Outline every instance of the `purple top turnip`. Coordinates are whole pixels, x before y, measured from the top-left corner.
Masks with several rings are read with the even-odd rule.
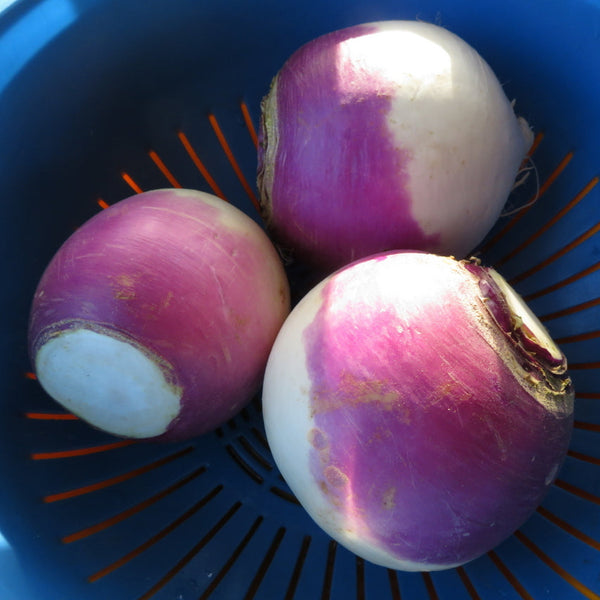
[[[289,311],[289,287],[280,259],[264,231],[240,210],[209,194],[187,190],[156,190],[125,199],[91,218],[72,234],[49,263],[36,289],[31,312],[29,332],[30,353],[38,380],[52,398],[94,426],[120,437],[178,440],[208,432],[236,414],[258,389],[273,340]]]
[[[538,506],[562,465],[570,439],[573,420],[573,392],[565,358],[531,310],[497,272],[474,261],[462,261],[419,252],[395,252],[364,259],[334,273],[308,293],[293,310],[278,335],[268,361],[263,389],[263,408],[267,438],[280,471],[305,509],[327,533],[364,559],[390,568],[408,570],[437,570],[458,566],[487,552],[514,532]]]
[[[258,184],[263,215],[268,228],[283,251],[311,264],[332,269],[373,253],[394,249],[416,249],[463,258],[483,239],[500,215],[534,136],[525,121],[516,117],[511,104],[491,68],[470,45],[444,28],[423,22],[389,21],[358,25],[327,34],[310,41],[293,53],[275,76],[262,105],[259,152]]]

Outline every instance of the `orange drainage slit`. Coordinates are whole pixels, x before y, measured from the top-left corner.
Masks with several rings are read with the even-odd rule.
[[[558,517],[546,509],[542,505],[536,510],[539,514],[568,533],[596,550],[600,551],[600,542],[599,542],[571,525],[567,522]]]
[[[206,545],[237,511],[242,504],[238,502],[230,508],[228,512],[222,518],[199,542],[162,578],[147,592],[137,600],[147,600],[153,596],[169,582],[175,577],[177,573],[183,569]]]
[[[589,600],[600,600],[600,596],[585,586],[575,578],[562,567],[547,555],[527,537],[522,532],[518,531],[514,534],[517,539],[539,558],[543,562],[580,593]]]
[[[600,360],[595,362],[572,363],[569,364],[569,370],[590,370],[600,368]]]
[[[216,195],[225,201],[227,201],[225,196],[198,156],[186,135],[181,131],[177,134],[180,141],[196,167],[202,175],[214,193]]]
[[[600,392],[586,392],[576,391],[576,397],[582,399],[600,399]]]
[[[303,538],[301,547],[297,558],[294,567],[287,589],[284,600],[293,600],[308,552],[312,540],[311,536],[307,535]]]
[[[43,498],[44,503],[49,503],[69,499],[109,487],[137,477],[173,461],[193,451],[194,447],[189,447],[144,466],[111,478],[89,485],[65,491],[60,493],[48,495]]]
[[[244,600],[252,600],[255,598],[259,588],[268,570],[271,565],[284,537],[286,531],[284,527],[280,527],[277,531],[254,577],[251,582],[249,587],[244,597]]]
[[[184,478],[176,482],[165,489],[142,502],[110,518],[62,538],[62,542],[66,544],[72,543],[86,538],[115,525],[140,512],[172,493],[181,488],[194,479],[206,471],[206,467],[200,467]]]
[[[256,197],[252,189],[243,174],[219,125],[216,118],[213,114],[209,114],[208,118],[212,128],[226,156],[244,189],[252,202],[256,210],[260,212],[260,206]]]
[[[256,148],[258,147],[258,138],[256,130],[248,109],[247,104],[243,101],[240,102],[240,107],[244,121],[249,133],[253,143]]]
[[[49,452],[32,453],[30,457],[33,460],[49,460],[83,456],[117,449],[132,445],[137,442],[133,440],[121,440],[116,442],[92,447],[61,451]]]
[[[274,468],[270,461],[263,456],[245,436],[238,436],[237,440],[238,440],[240,444],[251,457],[264,468],[270,471]]]
[[[161,172],[166,178],[173,187],[178,188],[183,188],[171,172],[166,166],[155,151],[149,151],[148,155]]]
[[[48,413],[28,412],[24,414],[27,419],[37,420],[54,421],[75,421],[80,419],[76,415],[68,413]]]
[[[108,575],[140,555],[169,534],[184,522],[196,513],[222,491],[223,486],[219,485],[210,492],[174,521],[136,548],[105,568],[89,576],[88,581],[93,583]],[[149,598],[165,584],[176,574],[176,570],[169,579],[163,578],[164,582],[162,585],[157,584],[141,598]],[[224,521],[222,525],[218,523],[213,529],[222,527],[227,520],[235,513],[241,504],[238,503],[239,506],[234,505],[220,521]],[[191,557],[179,568],[182,568],[193,557]],[[209,536],[213,530],[210,531],[205,537]]]
[[[258,516],[244,537],[235,549],[223,567],[211,582],[211,583],[200,597],[199,600],[206,600],[214,591],[235,563],[258,529],[263,521],[263,516]]]
[[[132,178],[130,175],[125,172],[121,172],[121,176],[124,181],[128,184],[135,193],[142,193],[143,191],[139,186]]]
[[[365,600],[365,560],[357,556],[355,561],[356,565],[356,600]]]
[[[463,584],[467,590],[472,600],[481,600],[481,598],[477,592],[473,584],[465,571],[464,567],[457,567],[456,570]]]
[[[573,157],[573,152],[569,152],[560,162],[554,170],[544,182],[540,185],[539,189],[536,193],[523,208],[516,213],[509,222],[488,241],[481,249],[482,252],[486,252],[511,230],[521,220],[546,192],[564,170]]]
[[[527,156],[524,160],[522,164],[526,165],[528,161],[538,148],[545,135],[543,131],[536,133],[532,144],[527,154]]]
[[[399,583],[396,571],[391,569],[387,569],[389,583],[390,585],[390,589],[392,600],[401,600]]]
[[[567,278],[538,291],[524,296],[524,300],[528,302],[544,295],[555,291],[589,275],[600,269],[600,262],[599,262]]]
[[[562,480],[558,479],[554,481],[555,486],[576,496],[592,503],[600,505],[600,497],[590,493]]]
[[[555,291],[589,275],[600,269],[600,262],[599,262],[567,278],[549,286],[538,291],[524,296],[525,301],[528,302],[544,295]]]
[[[580,421],[574,421],[573,426],[578,429],[597,432],[600,432],[600,424],[596,424],[588,423]],[[576,394],[580,397],[584,397],[582,394]],[[595,395],[596,397],[600,397],[599,395]]]
[[[105,201],[101,198],[98,198],[97,200],[97,204],[104,210],[108,208],[109,208],[110,205]]]
[[[507,262],[544,234],[580,202],[600,181],[600,177],[595,177],[562,209],[558,213],[536,232],[516,247],[501,259],[496,262],[496,266],[501,266]]]
[[[573,450],[568,450],[567,455],[578,460],[599,466],[600,466],[600,458],[584,454]]]
[[[428,594],[429,600],[439,600],[439,597],[434,586],[433,580],[429,572],[422,572],[421,574],[423,578]]]
[[[559,318],[566,316],[600,305],[600,298],[596,298],[579,304],[574,306],[547,314],[539,317],[541,321],[547,321]]]
[[[553,262],[565,255],[600,231],[600,221],[592,227],[566,245],[560,250],[550,256],[533,267],[518,275],[510,280],[510,284],[515,284],[523,280],[544,268]]]
[[[561,345],[565,345],[570,343],[574,343],[582,341],[586,341],[600,337],[600,331],[592,331],[584,333],[561,337],[554,340],[556,344]]]
[[[330,540],[328,546],[328,551],[325,566],[325,571],[320,599],[322,600],[330,600],[333,582],[333,578],[336,555],[338,544],[335,540]]]
[[[535,600],[527,591],[517,578],[500,559],[494,550],[487,553],[489,557],[498,569],[504,576],[518,593],[523,600]]]

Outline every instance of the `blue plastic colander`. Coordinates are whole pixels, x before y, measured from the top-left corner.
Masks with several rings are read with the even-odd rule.
[[[327,0],[296,2],[273,0],[0,0],[0,263],[2,271],[0,354],[0,595],[3,600],[352,600],[545,600],[600,599],[600,184],[600,3],[596,0]],[[566,462],[540,509],[512,536],[495,550],[461,568],[428,574],[395,572],[364,562],[330,540],[303,512],[278,472],[266,443],[258,397],[232,421],[212,433],[179,445],[133,443],[102,434],[60,410],[33,378],[26,350],[27,317],[33,292],[47,261],[75,228],[102,208],[138,191],[176,185],[217,193],[255,217],[256,128],[260,102],[273,75],[297,46],[323,33],[358,23],[399,17],[440,23],[465,39],[484,56],[537,134],[533,157],[538,173],[514,192],[505,215],[482,247],[484,261],[497,267],[528,301],[567,355],[577,393],[574,435]]]

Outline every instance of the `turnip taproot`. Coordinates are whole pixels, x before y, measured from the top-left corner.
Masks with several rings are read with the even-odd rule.
[[[277,336],[267,364],[263,389],[263,408],[267,438],[280,471],[305,509],[326,532],[362,558],[390,568],[408,570],[437,570],[461,565],[489,551],[518,528],[536,508],[557,475],[566,454],[573,423],[573,392],[565,357],[533,313],[499,273],[478,263],[418,252],[396,252],[377,255],[344,267],[313,288],[294,308]]]
[[[45,270],[33,299],[29,331],[30,352],[38,379],[51,397],[92,425],[116,435],[135,438],[183,439],[210,431],[237,413],[259,388],[270,347],[289,310],[289,285],[279,257],[262,228],[240,210],[209,194],[188,190],[155,190],[122,200],[88,220],[62,245]]]
[[[259,152],[258,183],[264,220],[282,250],[313,265],[333,269],[370,254],[393,249],[416,249],[463,258],[472,251],[496,222],[514,184],[520,166],[534,138],[526,120],[516,117],[512,106],[491,68],[470,45],[443,27],[416,21],[385,21],[359,25],[328,33],[305,44],[290,56],[274,78],[262,105]]]

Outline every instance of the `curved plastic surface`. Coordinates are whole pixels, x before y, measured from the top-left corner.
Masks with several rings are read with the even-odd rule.
[[[501,0],[477,4],[467,0],[411,1],[329,1],[85,0],[18,0],[0,14],[0,249],[2,274],[0,364],[0,595],[31,600],[274,599],[559,599],[600,598],[600,341],[599,194],[600,6],[592,1]],[[35,285],[51,255],[75,227],[103,207],[141,189],[178,185],[219,193],[259,220],[254,206],[256,159],[254,135],[261,99],[277,69],[297,46],[326,31],[360,22],[391,18],[417,18],[442,24],[474,44],[493,68],[539,136],[534,156],[540,189],[533,174],[514,194],[509,210],[537,199],[530,207],[503,218],[482,248],[484,259],[498,266],[542,318],[569,358],[577,392],[576,425],[568,458],[544,504],[516,534],[491,553],[460,569],[432,574],[392,572],[367,564],[335,545],[304,515],[279,475],[266,446],[258,401],[218,431],[183,445],[129,444],[98,432],[60,412],[31,377],[25,342],[29,304]]]

